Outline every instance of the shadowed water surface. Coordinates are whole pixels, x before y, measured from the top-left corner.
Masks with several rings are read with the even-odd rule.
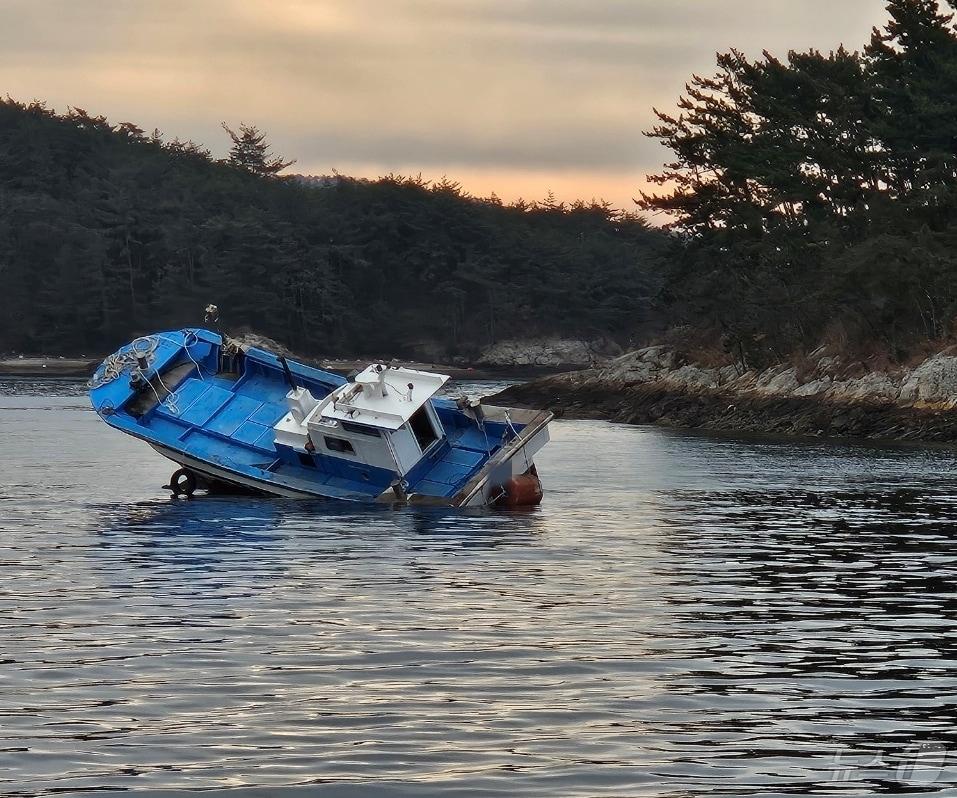
[[[136,788],[157,795],[207,787],[239,795],[406,796],[614,796],[951,794],[957,780],[955,620],[957,465],[952,450],[761,442],[711,438],[593,422],[558,421],[540,462],[547,498],[539,510],[519,513],[471,513],[357,508],[346,504],[240,499],[169,500],[161,489],[172,468],[155,453],[98,422],[76,383],[0,382],[0,795],[32,795]]]

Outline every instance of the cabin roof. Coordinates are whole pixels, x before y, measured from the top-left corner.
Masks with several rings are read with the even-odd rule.
[[[410,369],[373,364],[361,372],[352,382],[333,391],[322,403],[321,418],[353,422],[393,430],[400,427],[448,381],[449,376]]]

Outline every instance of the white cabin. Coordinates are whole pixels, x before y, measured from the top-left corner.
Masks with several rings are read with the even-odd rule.
[[[448,376],[374,363],[357,375],[354,381],[338,388],[321,400],[315,399],[307,389],[298,386],[287,394],[288,413],[274,426],[276,445],[287,445],[299,452],[313,452],[393,471],[402,476],[406,475],[426,453],[444,437],[444,430],[429,400],[448,382]]]

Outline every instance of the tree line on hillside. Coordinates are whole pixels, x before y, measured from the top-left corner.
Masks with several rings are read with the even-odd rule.
[[[110,350],[139,333],[200,323],[207,302],[218,304],[228,329],[250,328],[305,352],[333,354],[410,353],[421,341],[466,355],[493,341],[514,336],[551,335],[627,338],[647,323],[665,237],[636,215],[617,212],[604,203],[514,203],[470,197],[456,183],[390,175],[375,181],[340,178],[321,188],[276,175],[290,163],[271,153],[263,135],[255,127],[226,128],[233,145],[228,159],[219,162],[197,143],[148,134],[131,122],[115,124],[76,108],[59,115],[40,102],[21,103],[7,97],[0,106],[0,351],[76,353]]]
[[[719,56],[716,76],[693,76],[675,114],[658,113],[659,123],[649,134],[673,150],[674,158],[655,179],[666,190],[641,196],[643,210],[670,215],[676,238],[664,291],[673,319],[722,333],[727,346],[747,361],[767,361],[829,341],[860,350],[877,345],[900,358],[928,343],[954,337],[957,314],[957,37],[951,13],[933,0],[892,0],[886,27],[875,30],[863,52],[791,52],[783,61],[766,52],[754,61],[736,50]]]

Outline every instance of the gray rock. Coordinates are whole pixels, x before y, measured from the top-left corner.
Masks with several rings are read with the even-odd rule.
[[[816,396],[825,393],[832,387],[832,379],[828,376],[800,385],[789,393],[793,396],[802,397]]]
[[[907,376],[900,391],[900,402],[907,404],[934,404],[951,405],[957,402],[957,357],[939,354],[927,359]]]
[[[639,361],[626,364],[612,366],[610,365],[600,370],[597,376],[602,379],[628,384],[635,384],[655,381],[662,371],[653,364]]]
[[[799,388],[795,367],[788,368],[771,368],[758,375],[755,384],[755,390],[762,394],[787,396]]]
[[[840,364],[839,358],[833,357],[820,357],[817,361],[817,365],[816,369],[817,373],[826,374],[837,368]]]
[[[858,401],[877,401],[888,402],[897,400],[900,392],[900,379],[881,372],[872,372],[856,379],[833,382],[827,396],[833,400],[853,402]]]
[[[293,356],[294,354],[290,349],[271,338],[261,334],[250,331],[242,331],[230,338],[242,346],[256,348],[266,350],[278,355],[287,356]]]
[[[716,388],[719,382],[717,369],[709,369],[691,365],[686,365],[668,373],[665,378],[670,384],[687,389]]]
[[[619,354],[620,350],[616,345],[606,341],[588,341],[552,338],[513,340],[501,341],[487,348],[480,354],[479,361],[483,364],[498,366],[526,366],[549,367],[572,366],[593,366],[604,363],[608,358],[609,353]]]
[[[675,368],[677,359],[674,351],[667,347],[659,345],[645,348],[634,353],[642,361],[653,365],[661,369],[671,369]]]
[[[735,366],[726,366],[718,370],[718,381],[721,386],[734,381],[743,376]]]

